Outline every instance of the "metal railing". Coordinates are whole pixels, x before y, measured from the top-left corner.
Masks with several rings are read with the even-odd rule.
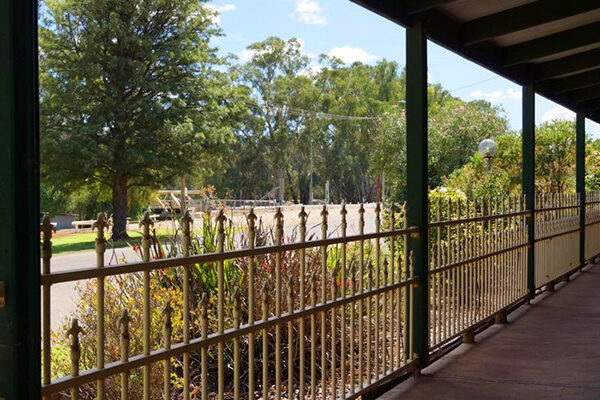
[[[430,248],[429,299],[430,350],[434,351],[507,307],[527,294],[527,229],[525,220],[529,212],[525,210],[522,198],[508,196],[473,200],[449,200],[432,204],[429,240]]]
[[[246,215],[246,226],[233,229],[223,210],[214,218],[215,236],[198,238],[189,212],[180,220],[181,257],[151,260],[151,249],[156,245],[149,214],[141,221],[143,262],[106,266],[105,257],[107,219],[103,213],[95,222],[97,263],[93,268],[51,272],[52,226],[46,217],[42,226],[42,313],[43,395],[49,400],[54,393],[70,393],[69,397],[119,398],[217,398],[288,398],[356,398],[366,393],[376,385],[418,368],[413,342],[414,293],[423,283],[415,274],[414,257],[408,252],[408,238],[426,237],[429,243],[428,296],[429,353],[447,348],[462,335],[465,341],[479,327],[493,319],[505,321],[507,310],[529,298],[527,254],[533,244],[535,251],[535,287],[552,289],[554,282],[580,266],[579,252],[581,204],[578,195],[538,194],[535,200],[535,243],[528,243],[528,225],[531,215],[523,197],[509,196],[489,198],[435,201],[430,206],[429,231],[423,234],[416,228],[407,226],[406,207],[372,208],[368,219],[373,231],[365,232],[365,207],[342,207],[334,219],[326,206],[322,208],[318,225],[307,227],[309,216],[303,207],[296,220],[298,240],[287,238],[281,208],[275,214],[271,240],[265,239],[253,210]],[[50,287],[57,284],[91,279],[95,285],[94,314],[95,353],[94,364],[81,367],[81,349],[81,322],[75,318],[67,332],[72,373],[52,379]],[[120,276],[137,276],[141,295],[140,307],[123,308],[120,318],[106,319],[105,283]],[[600,253],[600,193],[590,191],[586,208],[586,260]],[[170,271],[168,300],[159,306],[150,298],[165,271]],[[199,254],[193,240],[211,241],[210,251]],[[140,332],[142,345],[132,354],[132,332]],[[358,224],[358,234],[349,234],[349,218]],[[199,283],[198,272],[213,277]],[[329,222],[342,221],[332,234]],[[120,340],[106,341],[116,331]],[[320,235],[306,233],[320,226]]]
[[[102,213],[95,222],[97,263],[95,267],[59,272],[51,272],[51,246],[52,228],[47,217],[42,224],[43,267],[41,281],[43,296],[42,316],[43,396],[49,400],[54,393],[70,393],[72,399],[78,399],[83,386],[98,399],[118,397],[127,399],[131,397],[132,372],[140,369],[143,398],[198,397],[205,400],[213,390],[218,398],[355,398],[366,392],[370,386],[395,376],[410,368],[415,361],[410,330],[412,315],[410,287],[418,285],[412,259],[406,252],[406,237],[418,231],[407,226],[405,212],[397,218],[393,209],[385,210],[385,230],[380,207],[375,207],[375,232],[365,234],[365,208],[358,209],[359,235],[347,235],[347,209],[342,207],[339,237],[328,237],[328,212],[325,206],[321,212],[321,239],[307,240],[307,215],[303,208],[299,215],[299,241],[287,244],[284,239],[284,219],[280,209],[275,215],[275,239],[273,244],[257,246],[256,216],[251,210],[247,217],[247,246],[243,249],[228,248],[225,232],[227,220],[222,210],[216,218],[216,252],[190,255],[193,226],[189,212],[181,221],[183,257],[150,261],[152,222],[148,215],[141,221],[143,262],[106,266],[104,260],[108,222]],[[96,341],[95,367],[80,371],[82,348],[80,342],[81,326],[75,318],[68,332],[71,374],[51,381],[50,289],[53,284],[95,279]],[[107,320],[105,314],[105,282],[117,276],[141,273],[142,299],[140,309],[124,309],[119,320]],[[173,330],[173,305],[166,301],[161,312],[162,341],[154,341],[151,293],[158,271],[171,270],[176,275],[174,293],[180,296],[182,327],[180,333]],[[191,291],[195,266],[214,272],[217,281],[214,290]],[[132,321],[142,321],[143,352],[130,354]],[[120,332],[119,359],[109,359],[106,355],[108,332]],[[152,383],[151,371],[157,367],[163,370],[163,384],[159,390]],[[110,380],[112,393],[106,392]]]
[[[580,216],[580,200],[578,194],[552,193],[537,193],[535,200],[535,282],[536,288],[540,288],[579,266]]]
[[[600,191],[589,191],[586,193],[585,232],[585,258],[590,259],[600,253]]]

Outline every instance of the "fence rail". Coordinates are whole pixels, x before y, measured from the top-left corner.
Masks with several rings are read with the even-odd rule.
[[[181,219],[175,246],[180,249],[179,258],[151,259],[156,239],[149,214],[140,222],[142,262],[105,266],[107,219],[102,213],[95,222],[97,266],[52,273],[52,226],[47,216],[42,223],[42,313],[43,395],[47,400],[56,395],[73,398],[253,399],[356,398],[374,386],[416,367],[419,360],[413,351],[413,289],[427,284],[429,303],[429,350],[433,353],[529,296],[527,281],[528,222],[532,214],[522,197],[505,197],[435,201],[431,203],[428,233],[407,225],[406,207],[373,208],[374,232],[365,232],[365,208],[361,206],[351,218],[358,221],[358,235],[347,235],[349,212],[344,205],[340,211],[341,225],[334,236],[328,226],[331,217],[326,206],[321,210],[320,238],[307,234],[308,215],[302,207],[297,219],[298,237],[285,237],[283,212],[276,210],[273,231],[265,230],[251,209],[245,227],[234,227],[223,211],[203,224],[200,234],[189,212]],[[581,204],[578,195],[538,194],[535,200],[535,284],[539,289],[578,267]],[[73,319],[66,332],[51,336],[50,290],[53,285],[87,280],[93,286],[92,317]],[[600,193],[589,192],[586,205],[586,259],[600,253]],[[415,274],[414,258],[408,251],[408,237],[426,236],[429,244],[428,280],[422,281]],[[52,364],[52,345],[65,345],[67,340],[71,371],[58,371]],[[138,303],[123,306],[116,317],[114,297],[120,290],[135,294]]]
[[[585,218],[585,235],[586,239],[584,249],[585,247],[585,258],[590,259],[600,253],[600,191],[591,191],[586,193]]]
[[[535,200],[535,214],[536,218],[535,225],[535,286],[539,288],[553,281],[579,265],[580,215],[581,208],[579,195],[575,194],[553,193],[537,193]]]
[[[97,230],[97,267],[53,273],[50,268],[51,230],[46,219],[43,225],[44,268],[41,280],[44,293],[43,316],[44,396],[48,398],[54,393],[70,390],[72,399],[86,394],[109,399],[105,382],[118,376],[121,383],[120,398],[134,398],[130,374],[141,367],[142,394],[145,400],[157,395],[151,369],[162,364],[164,380],[160,393],[166,400],[177,394],[190,399],[192,387],[200,387],[200,398],[207,399],[213,390],[218,398],[302,398],[306,397],[351,398],[360,395],[370,386],[411,366],[414,361],[411,337],[408,333],[412,314],[409,306],[413,287],[417,285],[412,258],[405,251],[406,237],[418,231],[407,226],[404,211],[396,218],[394,209],[385,210],[386,230],[382,228],[382,209],[375,208],[375,232],[364,233],[364,207],[359,209],[359,235],[347,236],[347,210],[342,207],[340,237],[328,237],[328,210],[324,207],[321,213],[321,239],[307,241],[306,214],[303,209],[299,215],[299,242],[284,243],[283,214],[279,210],[275,216],[275,235],[273,243],[257,246],[256,216],[251,210],[248,216],[246,248],[236,250],[226,237],[227,221],[223,211],[216,218],[215,252],[190,256],[190,244],[193,236],[192,219],[189,214],[182,219],[183,257],[150,261],[152,222],[148,216],[141,221],[144,262],[111,266],[104,266],[106,216],[101,214],[95,224]],[[49,289],[51,285],[86,279],[96,280],[96,366],[80,373],[82,328],[76,319],[68,332],[72,365],[71,374],[51,381]],[[105,283],[108,279],[142,273],[143,310],[125,309],[118,321],[105,321]],[[162,341],[154,340],[151,292],[157,271],[174,270],[177,277],[174,294],[183,298],[178,302],[171,298],[160,311],[162,322]],[[212,270],[217,281],[213,288],[192,292],[193,270]],[[130,356],[131,323],[141,320],[143,335],[143,352]],[[107,331],[120,331],[120,359],[106,360]],[[181,305],[182,330],[173,331],[173,307],[171,302]],[[182,382],[175,386],[174,372]]]
[[[431,207],[430,242],[429,306],[430,349],[434,350],[503,309],[527,293],[526,272],[526,257],[527,239],[525,218],[529,213],[524,210],[523,199],[515,197],[496,197],[471,201],[463,200],[452,201],[448,199],[444,204],[439,200]]]

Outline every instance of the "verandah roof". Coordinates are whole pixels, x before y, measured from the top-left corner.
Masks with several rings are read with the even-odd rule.
[[[351,0],[403,26],[409,26],[417,18],[421,18],[426,35],[432,41],[520,85],[525,85],[532,82],[537,93],[575,112],[583,113],[588,118],[600,124],[600,1],[596,0],[396,0]]]

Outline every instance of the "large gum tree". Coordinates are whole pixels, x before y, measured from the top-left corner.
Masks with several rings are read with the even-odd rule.
[[[47,0],[42,8],[40,30],[40,89],[42,178],[65,190],[98,182],[113,194],[113,238],[126,236],[126,226],[128,191],[137,186],[158,187],[183,174],[213,162],[222,145],[230,140],[236,123],[244,112],[241,89],[232,85],[231,80],[210,42],[211,38],[221,33],[215,22],[215,13],[206,6],[204,0]]]

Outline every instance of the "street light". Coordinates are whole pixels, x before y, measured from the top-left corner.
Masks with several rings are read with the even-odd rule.
[[[498,150],[496,142],[491,139],[485,139],[479,143],[478,150],[481,155],[485,158],[486,162],[486,173],[487,171],[489,174],[491,158],[495,156]]]

